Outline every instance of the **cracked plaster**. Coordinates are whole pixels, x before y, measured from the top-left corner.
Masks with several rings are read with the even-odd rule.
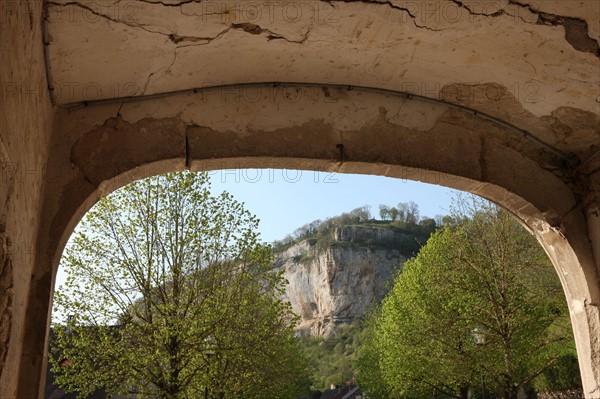
[[[58,159],[66,152],[80,176],[65,186],[60,198],[70,198],[55,215],[53,232],[65,231],[65,217],[78,219],[93,202],[82,197],[96,198],[131,180],[166,170],[189,168],[193,170],[249,166],[260,167],[282,167],[282,165],[347,173],[358,172],[421,180],[466,190],[494,200],[513,211],[540,240],[555,263],[564,287],[573,300],[569,302],[578,337],[579,353],[589,353],[584,342],[593,343],[595,313],[587,299],[581,297],[580,276],[567,265],[581,264],[586,273],[597,276],[597,271],[586,256],[578,257],[565,248],[565,241],[581,233],[580,209],[582,201],[574,196],[564,164],[544,164],[543,148],[532,148],[515,138],[514,132],[463,110],[412,99],[354,90],[315,87],[267,86],[230,90],[214,89],[159,98],[134,100],[123,103],[90,105],[66,110],[57,121],[62,135],[68,139],[63,149],[52,154]],[[594,114],[578,114],[569,109],[560,109],[552,116],[540,119],[520,108],[520,104],[499,86],[483,85],[472,93],[484,93],[491,88],[502,94],[493,101],[471,93],[471,87],[459,85],[446,88],[445,93],[460,103],[466,99],[476,100],[480,109],[499,107],[513,117],[514,122],[532,126],[559,121],[564,130],[595,126]],[[340,163],[336,143],[344,143],[344,162]],[[598,287],[592,287],[591,298],[598,297]],[[588,381],[598,381],[597,377],[588,373],[585,377]],[[593,352],[589,361],[597,363],[597,353]],[[168,146],[159,144],[166,139],[172,144]],[[159,164],[163,158],[169,162],[168,166]],[[587,397],[596,398],[591,388]]]
[[[459,0],[415,1],[333,0],[329,1],[267,2],[254,10],[247,7],[254,2],[174,0],[52,0],[46,3],[45,34],[48,74],[56,111],[53,116],[47,97],[10,97],[0,104],[3,128],[0,141],[15,164],[43,162],[53,171],[52,178],[14,179],[14,195],[7,197],[7,230],[15,240],[40,249],[30,260],[15,259],[12,338],[0,389],[2,397],[36,397],[44,363],[44,340],[54,275],[62,247],[78,220],[99,197],[134,179],[172,170],[251,166],[262,167],[292,166],[349,173],[375,174],[425,181],[465,190],[490,198],[511,210],[538,238],[553,261],[567,293],[588,398],[600,398],[600,349],[597,339],[600,328],[600,245],[598,241],[600,198],[600,81],[598,53],[600,2],[547,0],[538,4],[517,0],[465,1]],[[18,26],[11,19],[0,27],[18,56],[1,59],[20,80],[41,81],[41,36],[32,8]],[[415,94],[413,98],[360,88],[368,87]],[[277,85],[239,85],[275,81]],[[339,143],[344,144],[344,157],[340,161]],[[301,13],[282,13],[291,6]]]
[[[85,154],[80,143],[83,132],[103,132],[98,138],[112,133],[106,127],[121,126],[123,144],[128,141],[130,126],[144,136],[159,128],[161,121],[176,127],[165,132],[166,142],[181,143],[179,155],[190,152],[184,149],[188,130],[201,128],[203,133],[231,138],[220,138],[224,143],[231,142],[231,149],[223,148],[220,152],[210,144],[201,159],[233,158],[238,141],[241,149],[237,152],[250,151],[252,157],[273,156],[285,158],[299,151],[298,144],[286,150],[285,141],[294,142],[301,136],[310,145],[303,155],[296,153],[295,157],[311,158],[311,151],[323,150],[326,158],[333,160],[338,157],[335,142],[345,143],[347,156],[352,157],[359,147],[375,153],[399,146],[394,156],[367,158],[372,162],[411,164],[411,155],[401,162],[405,148],[411,148],[412,154],[431,153],[431,142],[441,152],[421,168],[450,171],[454,158],[462,157],[463,163],[454,165],[454,174],[485,181],[502,180],[505,187],[515,184],[513,190],[529,191],[528,197],[537,198],[540,191],[555,194],[539,198],[541,209],[557,215],[556,225],[560,225],[560,215],[567,215],[578,202],[557,193],[579,184],[564,161],[534,142],[522,141],[520,133],[467,112],[444,105],[357,90],[325,89],[316,87],[280,86],[262,86],[227,92],[215,89],[202,92],[95,107],[74,109],[68,113],[69,119],[60,123],[62,134],[73,138],[70,145],[79,148],[77,154]],[[124,168],[116,165],[115,170],[125,170],[133,165],[141,165],[164,156],[155,157],[143,139],[145,151],[124,146],[93,155],[76,155],[85,174],[94,173],[89,179],[95,186],[117,172],[95,170],[102,163],[118,165],[118,159],[127,159]],[[460,152],[469,152],[468,147],[478,154],[483,146],[499,160],[503,151],[518,151],[527,161],[502,162],[502,175],[494,177],[493,171],[500,165],[497,160],[488,165],[475,160],[471,166]],[[562,120],[567,128],[578,131],[580,125],[594,124],[593,115],[575,117],[567,110],[562,111]],[[537,186],[522,185],[524,179],[535,180],[529,171],[540,167],[549,171],[555,181],[551,183],[549,176],[543,179],[551,185],[543,188],[541,178]],[[532,126],[548,124],[555,119],[541,120],[521,110],[521,118],[515,122]],[[503,101],[503,109],[514,113],[520,104],[508,98]],[[267,142],[251,144],[259,134],[272,135],[273,149]],[[99,141],[112,146],[120,142],[107,137]],[[99,150],[95,140],[87,139],[91,149]],[[331,142],[319,144],[322,137],[331,137]],[[145,154],[138,160],[134,159],[133,153]],[[166,138],[171,132],[180,138]],[[453,87],[452,93],[460,93],[459,88]],[[345,139],[354,141],[354,145],[346,144]],[[482,104],[482,109],[496,104]],[[154,143],[159,150],[165,145]],[[484,176],[474,172],[480,168]],[[359,132],[369,132],[364,138]],[[152,128],[145,126],[152,121]],[[513,157],[506,152],[506,159]],[[165,158],[177,158],[175,154]]]
[[[456,82],[496,82],[510,89],[529,112],[541,116],[565,105],[600,114],[600,104],[584,100],[599,97],[598,55],[576,50],[565,38],[564,26],[539,24],[539,16],[531,6],[497,0],[483,10],[496,16],[474,15],[481,3],[453,1],[437,1],[431,12],[424,3],[379,2],[332,1],[328,2],[298,2],[298,19],[283,18],[284,9],[275,4],[253,14],[235,2],[210,3],[178,2],[167,8],[160,3],[144,1],[126,8],[132,2],[102,3],[91,11],[73,1],[53,2],[49,4],[49,57],[56,101],[63,103],[163,93],[235,82],[263,82],[280,81],[314,83],[349,83],[358,81],[361,85],[413,92],[439,98],[440,87]],[[112,54],[110,58],[98,59],[98,53]],[[419,29],[425,23],[428,29]]]

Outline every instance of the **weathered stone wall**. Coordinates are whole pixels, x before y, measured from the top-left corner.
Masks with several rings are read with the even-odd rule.
[[[187,168],[194,170],[249,167],[288,167],[354,173],[376,174],[440,184],[482,195],[511,210],[539,239],[554,263],[564,286],[571,312],[584,380],[588,386],[596,387],[600,378],[600,346],[595,342],[600,320],[596,303],[600,303],[600,285],[585,217],[585,209],[591,208],[597,199],[586,181],[600,160],[592,157],[599,117],[590,112],[571,111],[538,117],[526,112],[512,94],[496,85],[454,85],[447,101],[465,106],[458,109],[448,104],[355,88],[289,85],[254,85],[242,88],[217,88],[173,94],[166,97],[146,98],[77,107],[59,112],[55,125],[61,136],[52,153],[51,162],[61,164],[70,159],[71,172],[48,188],[42,233],[50,256],[43,259],[46,263],[41,269],[55,269],[64,243],[76,223],[97,198],[130,181],[156,173]],[[536,132],[532,137],[551,136],[554,128],[574,134],[590,135],[589,142],[578,147],[567,139],[556,143],[568,156],[528,137],[532,133],[506,124],[505,119]],[[469,93],[481,93],[491,87],[503,95],[498,99],[472,97]],[[501,119],[490,119],[468,108],[474,105],[482,112],[493,110]],[[574,167],[571,157],[590,160]],[[40,310],[49,306],[41,296],[37,304]],[[592,389],[587,397],[594,398]]]
[[[26,311],[31,293],[35,288],[39,276],[35,268],[36,246],[45,180],[44,173],[52,130],[53,114],[47,86],[42,35],[42,0],[37,0],[0,1],[0,207],[0,399],[22,398],[27,399],[37,396],[24,396],[17,393],[19,373],[22,365],[27,362],[31,348],[24,345],[26,336],[31,333],[26,318]],[[40,376],[39,371],[32,367],[30,378],[35,382]],[[36,332],[44,341],[45,327],[36,325]]]
[[[0,232],[10,240],[13,294],[8,351],[0,379],[0,398],[36,398],[45,357],[44,349],[53,278],[65,242],[77,222],[96,199],[128,181],[157,173],[182,169],[203,170],[230,167],[292,167],[405,178],[440,184],[481,194],[509,209],[537,236],[554,263],[565,288],[575,332],[586,398],[600,399],[600,85],[598,42],[600,38],[600,2],[593,0],[548,0],[535,4],[517,0],[471,1],[380,1],[370,0],[271,2],[260,5],[237,1],[149,0],[48,1],[48,35],[42,36],[42,0],[1,0],[0,5],[0,162]],[[53,119],[45,73],[43,43],[48,42],[50,82],[57,103],[63,105]],[[416,101],[420,95],[432,101]]]
[[[370,240],[381,243],[392,243],[395,241],[403,241],[406,237],[392,229],[372,227],[343,226],[345,227],[336,228],[334,233],[335,241],[341,242],[342,241],[361,241]]]
[[[10,336],[12,328],[12,307],[14,291],[13,288],[13,274],[12,261],[10,251],[10,243],[5,233],[0,232],[0,373],[4,367],[10,343]]]

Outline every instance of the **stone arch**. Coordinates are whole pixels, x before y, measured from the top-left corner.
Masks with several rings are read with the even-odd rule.
[[[36,397],[41,387],[32,383],[44,367],[46,338],[54,279],[62,248],[77,223],[98,198],[131,181],[163,172],[186,169],[195,170],[253,167],[288,167],[345,173],[374,174],[440,184],[481,195],[506,208],[535,234],[556,267],[568,300],[587,398],[597,398],[600,384],[600,288],[598,272],[587,226],[596,223],[587,200],[573,192],[578,180],[572,178],[574,165],[569,157],[542,141],[527,139],[527,132],[484,112],[500,100],[514,109],[520,106],[509,92],[497,85],[448,85],[444,91],[453,101],[432,101],[400,93],[376,91],[347,86],[286,84],[258,85],[219,87],[121,102],[101,102],[59,110],[54,123],[55,146],[47,166],[47,185],[35,269],[27,309],[24,347],[29,348],[20,365],[17,397]],[[550,118],[538,117],[521,110],[519,124],[546,129],[554,122]],[[578,124],[594,123],[596,115],[582,113],[577,121],[568,121],[574,130]],[[462,105],[460,100],[465,92],[478,106],[478,110]],[[492,100],[484,95],[491,88],[497,93]]]
[[[508,207],[538,235],[554,262],[566,288],[577,339],[586,398],[600,399],[600,278],[600,163],[599,76],[600,3],[593,0],[547,0],[535,3],[518,0],[476,1],[438,0],[346,0],[278,2],[257,2],[176,0],[104,1],[0,1],[1,58],[0,145],[0,225],[17,249],[12,259],[13,301],[8,354],[0,378],[0,397],[39,398],[55,257],[77,214],[114,185],[115,177],[140,170],[214,167],[214,163],[266,166],[295,159],[297,167],[402,176],[452,185],[487,196]],[[308,91],[319,98],[317,107],[298,100],[291,89],[285,100],[273,90],[270,103],[231,87],[194,99],[192,88],[266,81],[358,85],[407,92],[466,107],[511,124],[512,128],[466,112],[393,106],[379,93],[375,108],[339,97],[344,94],[327,86]],[[114,146],[114,155],[107,140],[73,151],[74,144],[92,130],[102,140],[102,129],[111,140],[120,131],[137,145]],[[157,145],[153,132],[172,138],[165,146]],[[334,110],[327,93],[342,105]],[[95,168],[85,157],[97,155]],[[338,144],[345,144],[342,165]]]

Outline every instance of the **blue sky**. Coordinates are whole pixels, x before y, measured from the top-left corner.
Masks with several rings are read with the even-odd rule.
[[[376,176],[343,174],[324,172],[266,169],[262,170],[223,170],[210,172],[212,185],[212,193],[217,194],[224,190],[230,192],[238,200],[245,203],[245,207],[261,220],[260,229],[262,239],[268,243],[282,238],[304,224],[312,221],[338,215],[364,205],[370,205],[373,216],[378,218],[379,204],[395,206],[400,202],[413,201],[419,205],[421,215],[432,217],[438,214],[447,214],[453,191],[444,187],[405,180]]]

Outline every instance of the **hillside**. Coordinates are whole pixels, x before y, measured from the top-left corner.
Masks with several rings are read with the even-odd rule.
[[[335,333],[337,326],[350,323],[366,314],[373,303],[381,301],[387,292],[389,283],[396,272],[400,271],[405,261],[416,253],[435,229],[435,223],[422,224],[367,220],[346,225],[332,226],[309,237],[297,239],[279,247],[275,254],[275,264],[277,268],[283,268],[285,276],[289,282],[286,291],[286,297],[290,302],[295,313],[302,317],[297,330],[303,335],[328,336]]]

